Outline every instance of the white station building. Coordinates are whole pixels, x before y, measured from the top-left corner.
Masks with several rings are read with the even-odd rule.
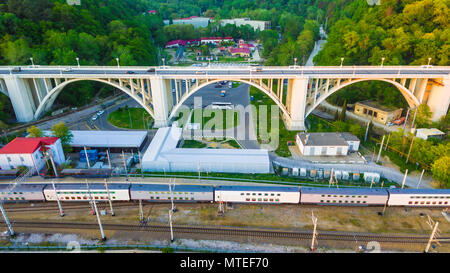
[[[44,149],[51,150],[51,151],[55,164],[59,165],[65,162],[65,158],[62,147],[61,140],[56,137],[48,137],[32,138],[18,137],[0,149],[0,168],[3,170],[7,170],[14,169],[20,166],[24,166],[35,169],[36,171],[40,171],[45,164],[44,155]]]
[[[270,173],[271,171],[268,150],[248,149],[212,149],[190,148],[177,148],[178,144],[182,136],[182,128],[175,127],[166,127],[158,129],[156,134],[142,158],[143,166],[143,171],[174,172],[210,172],[247,173]]]
[[[301,153],[306,156],[344,156],[351,152],[356,152],[359,148],[360,140],[355,136],[349,133],[338,133],[328,132],[324,133],[318,132],[320,133],[300,133],[296,135],[296,143]]]

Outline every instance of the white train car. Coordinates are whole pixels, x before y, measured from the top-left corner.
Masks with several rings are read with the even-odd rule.
[[[215,202],[219,202],[250,203],[255,203],[282,204],[280,203],[298,204],[300,200],[300,192],[298,187],[267,186],[217,186],[214,193],[215,197]]]
[[[351,188],[321,188],[301,187],[301,204],[335,205],[342,206],[384,206],[388,199],[388,192],[384,189]]]
[[[10,184],[2,184],[0,187],[0,200],[7,201],[45,201],[43,193],[43,189],[45,188],[46,184],[22,184],[15,187],[11,190],[9,189],[11,188]]]
[[[174,200],[172,201],[176,202],[214,202],[214,186],[198,185],[172,185],[170,189],[168,184],[132,184],[130,190],[130,196],[131,200],[141,200],[157,202],[162,202]]]
[[[450,190],[448,189],[389,189],[389,195],[388,206],[405,206],[428,207],[450,207]]]
[[[103,183],[93,183],[89,185],[89,191],[86,184],[55,184],[56,191],[54,190],[52,185],[50,184],[45,187],[44,192],[45,199],[48,201],[56,201],[56,196],[62,201],[89,201],[92,196],[92,200],[103,201],[108,201],[108,191]],[[130,201],[129,189],[130,185],[126,184],[110,183],[108,185],[109,193],[111,196],[111,200],[118,201]]]

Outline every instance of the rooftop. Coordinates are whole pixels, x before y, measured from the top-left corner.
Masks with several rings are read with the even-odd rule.
[[[35,138],[21,137],[17,137],[12,141],[7,144],[2,148],[0,150],[0,154],[27,154],[34,153],[37,149],[43,145],[51,145],[55,143],[59,138],[55,137],[45,137]]]
[[[175,192],[189,192],[193,191],[198,192],[213,192],[214,189],[213,186],[193,185],[183,185],[177,184],[173,186],[172,187],[172,191]],[[131,187],[131,191],[170,191],[169,188],[168,184],[133,184]]]
[[[387,112],[395,111],[396,110],[400,109],[402,108],[397,108],[392,106],[388,106],[382,105],[377,102],[368,100],[364,101],[358,102],[355,104],[359,104],[374,108]]]
[[[245,47],[243,48],[233,48],[231,49],[231,53],[245,53],[250,54],[250,52],[249,48]]]
[[[247,191],[268,192],[299,192],[299,188],[297,187],[291,187],[285,186],[287,187],[273,186],[256,186],[258,187],[250,186],[216,186],[216,191],[220,190],[225,191]]]
[[[351,195],[387,195],[387,193],[386,189],[381,189],[359,188],[336,188],[306,187],[301,187],[301,190],[302,194],[318,194]]]
[[[139,131],[135,130],[131,131],[98,131],[82,130],[78,131],[76,130],[72,130],[73,137],[70,145],[73,147],[119,147],[117,148],[126,147],[140,147],[147,135],[147,131]],[[45,134],[50,135],[52,131],[44,131]]]
[[[417,134],[426,135],[426,136],[441,135],[445,135],[445,133],[441,131],[436,128],[418,128],[420,129],[416,129]]]
[[[357,137],[349,133],[327,132],[320,132],[318,133],[301,133],[297,134],[300,139],[305,146],[349,146],[348,141],[360,141]]]

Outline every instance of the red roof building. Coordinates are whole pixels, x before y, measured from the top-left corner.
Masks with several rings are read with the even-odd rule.
[[[32,138],[18,137],[0,149],[0,154],[28,154],[33,153],[39,148],[43,146],[52,145],[60,138],[54,137],[48,137]]]
[[[44,150],[47,150],[56,164],[61,164],[65,162],[65,158],[60,139],[57,137],[48,137],[32,138],[18,137],[0,149],[0,169],[5,170],[14,169],[20,166],[25,166],[33,169],[39,172],[45,165],[45,155]]]

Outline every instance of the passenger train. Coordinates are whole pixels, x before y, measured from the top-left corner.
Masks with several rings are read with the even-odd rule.
[[[58,199],[66,202],[87,201],[91,200],[106,201],[110,198],[114,201],[133,201],[140,200],[150,202],[167,202],[172,200],[176,202],[211,202],[273,204],[306,204],[344,206],[397,206],[420,207],[450,207],[450,189],[394,189],[372,188],[331,188],[309,187],[279,186],[240,186],[182,185],[152,184],[109,183],[108,188],[102,183],[91,183],[88,189],[86,184],[77,184],[55,184],[55,188],[50,184],[24,184],[16,186],[13,190],[9,192],[9,184],[0,184],[0,200],[7,202],[30,201],[45,201],[52,202]]]

